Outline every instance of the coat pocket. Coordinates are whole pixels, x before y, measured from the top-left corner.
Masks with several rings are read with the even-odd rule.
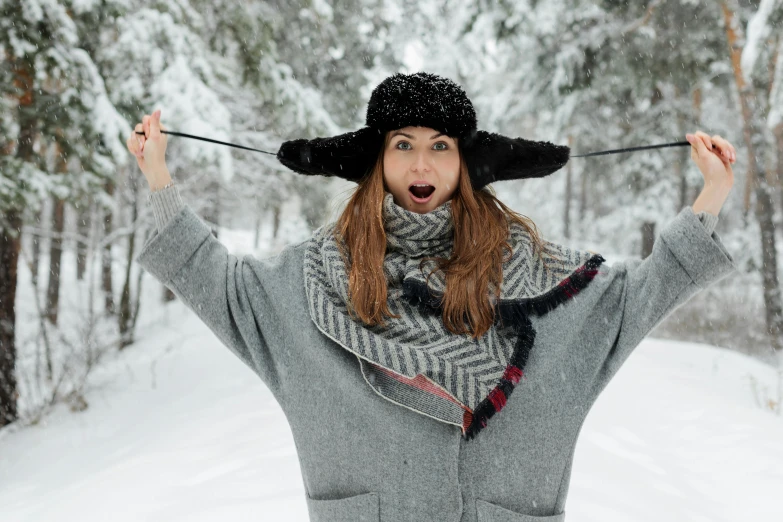
[[[310,522],[342,522],[346,521],[367,522],[380,522],[380,501],[378,492],[369,492],[348,497],[336,499],[326,499],[320,500],[311,498],[307,493],[307,504],[310,518]]]
[[[537,516],[518,513],[502,507],[496,504],[480,499],[476,499],[477,517],[477,522],[564,522],[565,518],[565,512],[559,514],[547,516]]]

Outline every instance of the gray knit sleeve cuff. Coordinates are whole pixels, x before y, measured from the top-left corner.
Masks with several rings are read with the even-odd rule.
[[[693,211],[692,207],[688,206],[681,210],[677,217],[661,231],[659,238],[671,251],[694,282],[703,289],[730,273],[738,270],[736,262],[716,232],[707,233],[705,226]]]
[[[709,234],[713,234],[712,233],[718,221],[719,217],[709,213],[705,211],[701,211],[695,214],[699,219]]]
[[[157,229],[159,231],[184,207],[184,203],[181,198],[179,191],[176,185],[166,188],[151,192],[148,199],[152,206]]]

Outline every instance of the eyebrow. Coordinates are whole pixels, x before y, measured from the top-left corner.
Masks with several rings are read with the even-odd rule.
[[[415,140],[416,139],[413,135],[405,133],[400,131],[396,131],[391,137],[393,138],[394,137],[400,135],[407,137],[407,138]],[[430,139],[434,139],[443,135],[443,133],[437,133],[431,137],[430,138]]]

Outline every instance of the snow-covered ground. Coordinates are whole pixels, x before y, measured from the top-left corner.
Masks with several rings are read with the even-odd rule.
[[[150,296],[139,326],[138,342],[102,365],[91,378],[86,410],[75,414],[62,405],[36,426],[0,430],[0,522],[178,521],[261,520],[307,521],[305,496],[293,439],[284,414],[264,385],[180,302],[154,306],[161,287],[147,275],[144,292]],[[568,522],[720,522],[783,521],[783,419],[758,404],[762,392],[773,398],[776,380],[774,369],[746,356],[711,346],[647,339],[638,347],[592,409],[579,437],[566,512]],[[224,235],[225,243],[246,242],[246,238]]]

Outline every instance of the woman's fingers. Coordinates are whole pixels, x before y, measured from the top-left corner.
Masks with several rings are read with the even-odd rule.
[[[138,132],[143,132],[143,124],[137,124],[135,128],[135,134],[137,141],[138,145],[137,152],[137,156],[142,156],[144,147],[146,141],[146,137],[142,134],[138,134]]]
[[[693,147],[692,151],[693,151],[700,156],[705,155],[708,151],[707,146],[704,141],[701,137],[698,132],[694,134],[687,134],[686,137]]]
[[[726,140],[719,135],[715,135],[711,136],[707,136],[713,148],[709,149],[720,157],[722,161],[729,162],[733,161],[730,150],[730,145],[727,140]]]
[[[136,158],[139,167],[148,180],[154,180],[159,173],[166,172],[165,154],[167,141],[166,135],[160,132],[166,128],[160,123],[161,110],[157,110],[151,115],[144,115],[141,123],[137,124],[126,142],[128,149]]]
[[[732,163],[736,161],[736,151],[730,143],[719,135],[710,136],[700,130],[692,134],[685,135],[686,137],[693,146],[698,155],[703,155],[709,152],[716,154],[724,161]]]
[[[704,144],[708,152],[713,150],[713,146],[711,138],[705,133],[701,131],[698,131],[694,134],[696,134],[697,138],[701,140]]]
[[[723,157],[726,161],[733,162],[735,159],[733,148],[729,142],[725,139],[718,135],[715,135],[711,137],[714,144],[715,142]]]
[[[143,128],[145,135],[146,139],[150,137],[150,125],[151,119],[152,119],[150,115],[144,115],[142,119]]]
[[[150,132],[149,136],[153,139],[158,139],[160,136],[160,116],[161,110],[156,110],[153,114],[149,121],[150,127]]]

